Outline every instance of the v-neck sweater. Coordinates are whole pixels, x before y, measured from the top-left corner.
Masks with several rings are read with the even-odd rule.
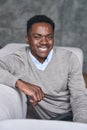
[[[29,47],[24,47],[12,54],[6,56],[2,59],[0,61],[0,83],[10,86],[15,88],[15,84],[18,79],[21,79],[27,82],[37,85],[42,89],[45,94],[45,98],[38,103],[34,108],[37,112],[39,115],[41,119],[52,119],[50,118],[57,116],[55,115],[66,113],[72,110],[73,114],[73,120],[77,122],[82,115],[87,116],[87,91],[85,87],[84,78],[83,80],[82,72],[79,61],[76,55],[74,54],[70,51],[66,50],[63,48],[61,48],[54,46],[53,51],[53,55],[51,60],[47,66],[44,71],[38,69],[32,61],[30,57],[29,56]]]

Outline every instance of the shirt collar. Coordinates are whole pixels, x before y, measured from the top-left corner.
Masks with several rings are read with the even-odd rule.
[[[35,65],[38,69],[43,70],[46,68],[52,57],[53,53],[53,48],[49,53],[47,57],[43,63],[40,63],[32,54],[30,50],[29,52],[29,56],[30,54],[31,59]]]

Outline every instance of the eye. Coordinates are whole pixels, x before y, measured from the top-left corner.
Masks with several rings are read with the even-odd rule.
[[[42,37],[40,35],[33,35],[33,38],[38,40]]]
[[[47,38],[48,39],[50,40],[53,39],[53,35],[48,35]]]

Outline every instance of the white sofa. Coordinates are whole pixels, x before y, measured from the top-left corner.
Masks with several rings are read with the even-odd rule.
[[[21,119],[26,118],[27,105],[26,102],[26,96],[22,93],[17,90],[5,85],[0,84],[0,120],[11,119]],[[12,53],[18,49],[23,46],[27,46],[27,44],[13,43],[6,45],[4,48],[0,49],[0,58],[5,58],[3,57],[9,53]],[[69,50],[76,54],[79,60],[81,67],[83,67],[83,53],[81,49],[72,47],[62,47]],[[9,100],[9,104],[8,102]]]
[[[58,121],[54,120],[56,121],[50,120],[38,120],[34,119],[36,120],[30,119],[21,119],[23,120],[19,119],[20,120],[16,119],[18,120],[4,120],[0,122],[0,130],[87,130],[87,124],[83,123],[70,122],[62,121]]]

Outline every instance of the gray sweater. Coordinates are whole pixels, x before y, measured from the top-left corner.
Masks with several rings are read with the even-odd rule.
[[[37,112],[42,119],[50,119],[51,117],[55,117],[56,115],[68,112],[72,110],[73,114],[73,120],[79,122],[87,122],[87,90],[85,86],[84,80],[82,75],[82,71],[80,67],[80,64],[77,57],[71,52],[67,50],[56,47],[53,48],[53,56],[50,62],[44,71],[42,71],[38,69],[37,68],[32,61],[29,55],[29,49],[28,47],[24,47],[22,48],[13,54],[8,55],[4,57],[4,58],[0,60],[0,83],[3,84],[13,87],[15,87],[15,84],[18,79],[21,79],[27,82],[40,86],[45,94],[46,94],[46,97],[35,106],[37,107],[34,107]]]

